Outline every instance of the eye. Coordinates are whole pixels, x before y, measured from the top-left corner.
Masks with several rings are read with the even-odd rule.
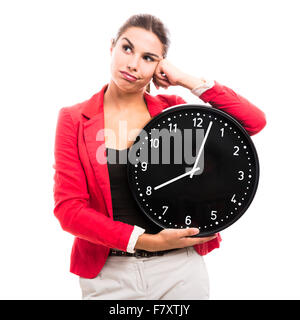
[[[144,56],[144,59],[149,62],[153,62],[154,60],[152,57],[148,56]]]
[[[127,45],[123,45],[122,47],[125,52],[130,52],[131,50],[131,47]],[[126,50],[129,49],[130,51]]]

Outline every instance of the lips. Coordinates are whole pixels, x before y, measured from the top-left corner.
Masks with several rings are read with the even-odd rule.
[[[122,72],[121,70],[121,73],[124,77],[126,80],[131,81],[133,82],[138,80],[136,77],[126,72]]]

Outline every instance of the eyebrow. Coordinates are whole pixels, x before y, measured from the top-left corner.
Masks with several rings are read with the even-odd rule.
[[[128,41],[128,43],[132,46],[130,47],[134,48],[134,46],[130,40],[128,38],[124,37],[125,38],[121,38],[123,39],[127,41]],[[157,55],[153,53],[147,52],[144,53],[148,55],[154,56],[160,59],[161,58]]]

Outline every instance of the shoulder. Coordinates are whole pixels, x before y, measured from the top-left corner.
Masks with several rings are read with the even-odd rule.
[[[71,105],[62,107],[59,111],[59,114],[62,114],[72,119],[73,123],[77,126],[79,122],[83,122],[86,120],[90,118],[94,115],[99,112],[99,108],[101,97],[100,98],[101,92],[102,91],[100,91],[89,98],[81,102]]]
[[[67,106],[65,106],[59,109],[59,114],[60,114],[71,117],[72,119],[79,115],[80,115],[82,108],[82,104],[80,103],[78,103],[73,105]]]
[[[58,112],[57,127],[57,128],[61,128],[60,132],[64,133],[78,131],[79,124],[80,120],[80,105],[78,102],[78,104],[70,106],[65,106],[60,108]]]
[[[67,113],[69,113],[72,117],[76,117],[82,114],[86,107],[90,104],[93,99],[94,96],[92,96],[92,97],[84,101],[76,103],[76,104],[64,106],[60,109],[60,112]]]

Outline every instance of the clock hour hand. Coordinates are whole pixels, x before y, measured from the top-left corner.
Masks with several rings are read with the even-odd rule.
[[[178,176],[163,183],[155,187],[154,186],[154,190],[156,190],[162,187],[180,179],[190,174],[191,174],[192,170],[194,172],[200,170],[200,168],[193,168],[193,169],[183,174]]]
[[[201,155],[203,151],[204,147],[205,144],[209,133],[212,125],[213,123],[211,120],[210,122],[205,135],[201,145],[197,156],[193,167],[191,171],[190,172],[190,178],[192,178],[195,171],[194,169],[196,168],[199,161]]]

